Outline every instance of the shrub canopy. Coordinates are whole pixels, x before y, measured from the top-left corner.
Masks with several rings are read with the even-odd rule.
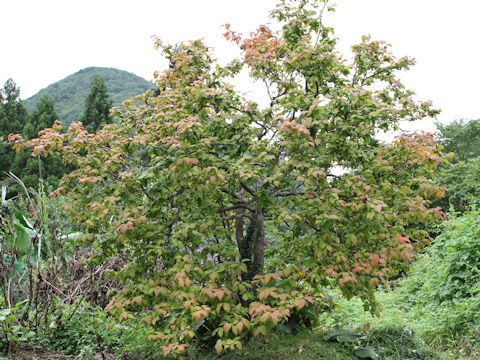
[[[366,37],[353,48],[353,60],[347,61],[336,51],[333,30],[321,24],[322,13],[330,9],[321,1],[282,1],[271,15],[283,28],[277,32],[264,25],[246,37],[226,26],[225,38],[239,45],[242,56],[225,67],[217,65],[206,45],[200,39],[171,46],[155,41],[170,63],[169,68],[154,75],[158,91],[143,94],[141,107],[131,100],[115,111],[116,122],[91,135],[76,122],[63,134],[59,123],[28,143],[17,136],[9,137],[12,144],[31,147],[34,153],[60,154],[77,169],[65,177],[56,193],[67,194],[73,200],[65,209],[83,226],[84,242],[92,244],[99,254],[92,260],[100,262],[119,253],[127,255],[128,263],[115,275],[126,284],[106,308],[121,320],[135,316],[152,327],[151,337],[161,340],[165,354],[183,352],[193,339],[213,340],[218,352],[239,347],[246,336],[259,334],[290,320],[308,322],[308,311],[325,300],[323,288],[336,283],[347,297],[359,295],[370,310],[375,311],[374,287],[406,266],[412,255],[413,243],[429,236],[409,225],[437,220],[442,216],[439,210],[429,208],[431,198],[441,197],[444,191],[428,180],[442,159],[432,134],[401,135],[391,144],[382,144],[375,138],[376,132],[396,129],[399,120],[413,120],[435,115],[429,103],[417,103],[399,81],[396,72],[408,69],[414,62],[407,57],[396,59],[389,51],[390,45]],[[265,84],[271,103],[265,107],[244,98],[227,81],[245,67],[253,79]]]

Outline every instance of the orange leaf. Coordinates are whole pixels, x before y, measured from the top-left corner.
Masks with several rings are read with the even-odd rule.
[[[277,311],[273,311],[275,312],[270,313],[270,317],[274,320],[275,324],[279,324],[278,323],[281,319],[282,318],[282,314]]]
[[[188,310],[190,306],[191,306],[194,301],[195,300],[188,300],[190,301],[186,301],[184,304],[185,311],[186,310]]]
[[[205,292],[206,295],[211,299],[212,299],[216,296],[215,295],[210,289],[206,289]]]
[[[295,301],[295,304],[298,310],[302,309],[306,304],[306,301],[303,299],[299,299]]]
[[[137,305],[141,305],[142,301],[142,296],[138,296],[134,298],[133,299],[133,303],[134,301]]]
[[[217,340],[215,347],[215,349],[218,355],[219,354],[220,354],[222,350],[223,349],[221,340]]]
[[[202,317],[203,314],[207,315],[205,314],[207,313],[203,310],[199,310],[197,311],[193,313],[192,312],[192,317],[198,322]]]
[[[370,256],[370,260],[374,262],[375,262],[378,266],[380,258],[379,257],[377,254],[373,254]]]
[[[239,333],[242,332],[244,325],[242,322],[240,322],[237,324],[237,328]]]
[[[264,289],[259,292],[259,299],[262,300],[266,300],[264,299],[268,298],[269,294],[269,289]]]
[[[128,314],[125,312],[123,312],[119,317],[119,322],[121,322],[123,320],[128,318]]]

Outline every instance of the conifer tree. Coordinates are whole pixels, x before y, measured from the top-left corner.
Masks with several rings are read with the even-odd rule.
[[[11,168],[12,172],[20,178],[27,187],[37,189],[40,173],[40,171],[45,184],[49,188],[57,187],[59,179],[64,175],[64,168],[59,157],[55,156],[44,158],[33,157],[29,152],[21,150],[16,154]],[[46,93],[37,104],[36,109],[33,111],[24,127],[22,133],[25,138],[31,139],[37,136],[40,131],[46,128],[50,128],[58,118],[55,108],[55,101]]]
[[[80,119],[87,131],[91,133],[95,133],[100,128],[107,124],[111,123],[112,119],[110,113],[110,109],[112,106],[112,102],[109,97],[107,87],[101,76],[98,74],[93,78],[91,90],[85,101],[84,113]]]
[[[20,98],[20,89],[12,79],[8,79],[0,91],[0,179],[5,178],[5,172],[8,172],[15,157],[15,152],[7,143],[8,134],[21,132],[27,120],[28,113]]]

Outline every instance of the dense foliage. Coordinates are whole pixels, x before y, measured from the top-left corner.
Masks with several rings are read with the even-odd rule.
[[[115,114],[118,124],[111,124],[94,134],[87,132],[80,123],[72,123],[65,134],[60,123],[41,133],[39,138],[27,141],[20,136],[9,136],[15,148],[31,147],[34,154],[60,154],[77,169],[65,176],[56,194],[65,194],[73,200],[64,208],[82,225],[84,243],[91,244],[97,253],[91,260],[98,264],[115,255],[124,254],[129,261],[113,275],[125,285],[106,308],[122,321],[134,317],[151,327],[150,338],[160,340],[165,354],[181,354],[194,339],[215,346],[217,352],[241,347],[245,338],[265,333],[279,325],[309,325],[326,300],[322,289],[336,283],[346,297],[361,296],[367,308],[375,313],[374,288],[408,265],[414,243],[428,238],[428,234],[409,225],[440,220],[440,209],[430,208],[430,199],[441,197],[444,191],[430,182],[431,176],[442,160],[432,135],[424,134],[403,135],[387,146],[375,139],[376,131],[396,129],[399,120],[415,120],[436,114],[429,104],[412,101],[413,92],[405,89],[396,74],[414,64],[410,58],[395,59],[386,43],[365,38],[353,48],[354,59],[349,63],[337,52],[333,30],[322,25],[321,14],[328,9],[322,1],[304,0],[295,2],[282,1],[271,16],[283,27],[278,33],[263,25],[247,38],[233,31],[227,23],[225,37],[239,45],[243,56],[225,67],[217,66],[207,47],[199,40],[172,46],[156,41],[171,64],[168,69],[156,74],[158,97],[149,92],[140,97],[141,107],[129,100]],[[242,98],[226,80],[245,67],[253,78],[264,83],[271,102],[266,108]]]
[[[446,152],[449,152],[451,163],[443,165],[435,178],[435,182],[440,185],[444,185],[447,189],[446,196],[436,203],[446,210],[465,212],[474,207],[478,207],[480,196],[480,184],[478,180],[480,172],[480,120],[473,120],[467,121],[461,120],[445,125],[438,123],[436,125],[438,129],[440,143],[444,146]]]
[[[91,82],[98,73],[106,83],[113,105],[118,105],[124,100],[142,93],[151,88],[152,86],[149,82],[138,76],[128,72],[112,68],[90,67],[81,70],[61,80],[50,85],[24,101],[26,107],[30,113],[35,109],[36,105],[43,95],[47,93],[53,98],[56,104],[55,108],[60,120],[67,126],[74,121],[78,121],[84,110],[84,103],[91,89]]]
[[[4,172],[9,171],[15,157],[15,152],[7,143],[7,138],[10,133],[21,133],[26,122],[27,122],[28,114],[20,98],[20,88],[14,83],[12,79],[8,79],[0,91],[0,179],[4,179]]]
[[[100,128],[112,122],[112,117],[110,113],[110,110],[112,106],[112,102],[109,96],[107,87],[101,76],[97,74],[92,81],[91,89],[85,101],[84,111],[79,120],[87,131],[91,133],[95,133]]]
[[[435,179],[437,184],[446,186],[447,192],[445,197],[437,203],[446,210],[450,210],[460,212],[468,211],[475,208],[478,209],[480,204],[480,183],[479,179],[480,171],[480,157],[465,160],[443,167],[438,173]]]
[[[480,272],[479,268],[480,250],[480,214],[476,212],[469,212],[460,217],[453,217],[442,224],[443,232],[418,260],[413,267],[408,277],[402,282],[402,291],[397,301],[405,307],[414,307],[417,311],[417,316],[426,317],[430,322],[430,328],[443,337],[449,337],[453,334],[455,339],[458,339],[458,335],[469,335],[474,336],[473,340],[478,339],[478,329],[480,325]]]
[[[439,140],[445,148],[445,152],[451,152],[455,154],[455,156],[452,161],[454,163],[476,158],[480,155],[480,119],[476,120],[467,121],[463,120],[456,120],[448,124],[435,123],[439,134]]]

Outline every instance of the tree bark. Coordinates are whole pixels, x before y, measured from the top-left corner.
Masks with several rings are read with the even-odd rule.
[[[235,235],[238,248],[240,255],[240,260],[244,262],[247,266],[247,271],[241,275],[244,281],[251,281],[255,275],[259,275],[263,274],[264,266],[264,257],[265,241],[264,224],[265,220],[264,215],[264,211],[261,207],[257,207],[245,231],[244,221],[245,219],[245,209],[241,208],[237,210],[235,229],[236,233]]]
[[[255,232],[255,236],[253,246],[253,260],[255,272],[255,275],[262,275],[264,268],[264,258],[265,242],[264,223],[265,221],[263,208],[257,207],[254,218]]]

